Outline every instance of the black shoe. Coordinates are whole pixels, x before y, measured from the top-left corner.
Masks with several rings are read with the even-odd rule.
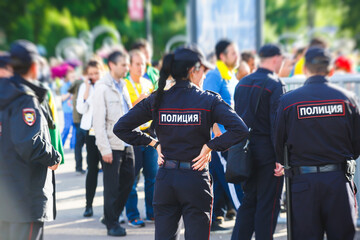
[[[103,215],[99,220],[102,224],[106,225],[105,217]]]
[[[235,219],[236,215],[236,210],[232,208],[228,210],[226,214],[226,218],[229,220],[231,220]]]
[[[86,207],[85,211],[83,215],[85,217],[89,217],[93,216],[93,211],[92,207]]]
[[[125,228],[124,228],[120,226],[116,226],[112,228],[107,231],[107,234],[110,236],[126,236],[126,232]]]
[[[227,228],[220,226],[220,225],[219,221],[214,221],[211,226],[211,232],[219,232],[223,233],[227,232],[231,232],[232,230],[231,228]]]

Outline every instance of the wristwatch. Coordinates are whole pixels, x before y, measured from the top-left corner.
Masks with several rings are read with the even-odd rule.
[[[158,140],[154,145],[153,147],[156,151],[156,149],[160,143]]]

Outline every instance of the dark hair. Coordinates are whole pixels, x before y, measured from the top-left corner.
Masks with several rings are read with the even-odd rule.
[[[25,62],[20,59],[16,57],[12,56],[11,59],[11,65],[15,74],[24,75],[28,73],[30,69],[33,62]]]
[[[255,59],[255,55],[251,52],[249,51],[245,51],[241,53],[241,60],[245,61],[246,62],[247,62],[251,59]]]
[[[330,62],[329,64],[329,59],[325,57],[317,57],[312,60],[316,63],[306,62],[305,61],[305,66],[308,71],[313,74],[322,75],[327,75],[329,72],[329,68]]]
[[[116,64],[122,56],[123,57],[128,57],[128,55],[126,53],[118,51],[115,51],[113,52],[109,55],[107,59],[107,63],[110,69],[110,62],[113,62],[111,63]]]
[[[155,98],[153,108],[154,109],[153,113],[156,114],[158,111],[159,107],[161,103],[164,92],[164,89],[166,85],[166,80],[171,76],[173,77],[175,81],[189,81],[188,79],[188,75],[189,69],[195,65],[195,62],[192,61],[174,60],[174,53],[171,53],[164,56],[163,61],[162,67],[160,70],[160,76],[158,82],[158,88],[156,92],[155,93]]]
[[[85,73],[87,73],[87,72],[90,67],[101,68],[102,68],[102,66],[101,62],[100,62],[96,60],[90,60],[87,64],[84,70]]]
[[[145,47],[150,46],[149,42],[147,40],[143,39],[138,39],[135,41],[136,42],[132,44],[131,49],[131,50],[138,49],[138,50],[142,48],[147,48]]]
[[[311,39],[309,44],[309,48],[312,47],[319,47],[326,48],[327,46],[327,45],[326,41],[321,38],[317,37],[315,37]]]

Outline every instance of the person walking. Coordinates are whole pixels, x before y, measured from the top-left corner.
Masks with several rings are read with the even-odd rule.
[[[126,232],[125,228],[121,227],[118,221],[120,215],[123,210],[135,179],[134,166],[134,155],[133,148],[116,137],[112,130],[117,120],[122,116],[127,113],[132,106],[128,92],[123,79],[128,71],[129,65],[129,58],[127,54],[119,51],[115,51],[108,56],[108,64],[110,71],[103,76],[95,85],[93,97],[93,126],[95,133],[96,144],[102,156],[103,175],[104,187],[104,217],[103,221],[108,229],[107,234],[111,236],[125,236]]]

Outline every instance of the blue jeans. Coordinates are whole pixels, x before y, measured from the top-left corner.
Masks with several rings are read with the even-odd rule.
[[[157,151],[151,147],[134,146],[135,160],[135,175],[137,177],[142,167],[145,180],[145,197],[146,217],[149,219],[154,217],[153,207],[152,203],[153,199],[155,179],[158,169],[157,159],[158,157]],[[140,215],[137,206],[138,200],[136,187],[139,179],[139,177],[136,178],[126,204],[126,214],[129,221],[140,218]]]
[[[64,127],[62,132],[61,135],[63,145],[65,145],[66,140],[70,131],[71,126],[72,128],[72,134],[70,142],[70,148],[73,149],[75,148],[76,136],[76,130],[73,120],[72,112],[68,113],[64,113]]]

